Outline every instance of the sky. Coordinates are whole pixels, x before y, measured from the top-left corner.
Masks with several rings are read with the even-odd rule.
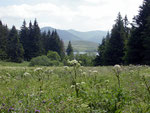
[[[28,24],[30,20],[33,22],[35,18],[36,18],[40,27],[50,26],[54,28],[61,29],[73,29],[81,31],[99,30],[103,30],[106,31],[111,30],[112,26],[115,22],[116,17],[117,19],[117,14],[120,12],[123,17],[127,15],[130,22],[132,22],[132,18],[138,14],[139,6],[143,4],[143,0],[0,0],[0,19],[3,23],[8,25],[10,29],[14,24],[19,30],[24,20],[24,18]]]

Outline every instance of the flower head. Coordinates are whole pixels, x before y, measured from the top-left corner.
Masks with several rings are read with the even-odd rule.
[[[30,73],[26,72],[22,75],[26,76],[30,76]]]
[[[38,68],[34,69],[34,72],[41,71],[43,69],[41,68]]]
[[[40,113],[40,110],[35,110],[35,113]]]

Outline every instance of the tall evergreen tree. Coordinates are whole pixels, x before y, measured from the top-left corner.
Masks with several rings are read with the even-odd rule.
[[[7,39],[9,31],[8,30],[7,26],[3,25],[1,21],[0,22],[0,60],[4,60],[7,59],[7,52],[6,54],[7,48]]]
[[[116,21],[115,25],[113,27],[111,32],[111,36],[109,40],[109,42],[107,46],[106,51],[107,55],[106,53],[105,58],[106,65],[110,65],[121,64],[123,63],[124,49],[124,44],[125,34],[124,23],[120,13],[119,13],[117,18]]]
[[[54,51],[56,51],[61,57],[61,41],[58,34],[57,35],[57,31],[56,30],[52,32],[50,40],[51,50]]]
[[[129,39],[128,43],[127,60],[128,64],[149,64],[150,66],[150,58],[146,55],[150,54],[150,46],[149,48],[150,42],[150,36],[149,31],[150,21],[149,23],[150,19],[150,0],[144,0],[143,4],[144,5],[140,6],[139,14],[135,17],[134,16],[134,21],[132,25],[132,29],[131,36]]]
[[[21,44],[19,39],[19,35],[15,27],[14,25],[10,31],[8,38],[7,53],[10,61],[15,62],[22,62],[23,60],[23,56],[24,52],[22,44]]]
[[[106,48],[109,42],[110,36],[109,32],[108,32],[105,38],[102,39],[102,43],[99,45],[98,50],[98,55],[96,57],[95,62],[94,60],[95,64],[96,65],[105,65],[106,64],[105,60],[107,59],[105,59],[106,53]]]
[[[47,54],[48,50],[47,46],[48,40],[47,33],[46,32],[42,32],[41,35],[42,46],[43,50],[43,54]]]
[[[46,55],[48,51],[52,50],[52,41],[51,43],[52,40],[50,39],[53,39],[51,35],[51,33],[52,32],[48,31],[45,38],[44,43],[45,43],[45,47]]]
[[[29,35],[29,30],[26,25],[26,21],[24,19],[23,24],[21,28],[20,35],[20,42],[22,43],[24,50],[24,60],[28,60],[26,61],[30,60],[29,56],[30,52],[29,54],[31,47],[30,49],[30,44],[29,40],[30,42]]]
[[[144,25],[143,30],[143,31],[141,35],[141,36],[143,39],[143,44],[144,48],[143,53],[143,59],[142,64],[145,64],[150,65],[150,56],[149,58],[150,52],[150,0],[144,0],[143,6],[141,8],[139,15],[143,15],[143,19],[140,20],[143,21],[143,27]]]
[[[28,60],[29,60],[34,57],[42,55],[42,45],[41,34],[40,29],[36,20],[35,19],[33,26],[31,21],[29,24],[29,34],[28,45],[27,49],[28,51],[27,50]]]
[[[73,50],[72,46],[71,41],[69,41],[66,51],[68,56],[73,56]]]
[[[60,40],[60,47],[61,51],[60,49],[61,53],[60,52],[61,56],[60,54],[61,60],[63,60],[65,56],[65,49],[63,40]]]

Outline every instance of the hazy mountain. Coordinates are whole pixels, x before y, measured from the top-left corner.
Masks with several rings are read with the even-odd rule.
[[[78,40],[93,41],[91,42],[101,43],[102,38],[106,36],[107,32],[105,31],[100,31],[98,30],[94,31],[82,32],[70,29],[71,30],[64,30],[56,29],[58,33],[61,39],[63,39],[65,41],[71,40],[70,41]],[[49,27],[43,27],[45,28],[41,28],[42,33],[44,31],[48,32],[47,31],[49,30],[51,31],[55,30],[55,28]]]
[[[90,41],[98,43],[101,43],[103,37],[105,37],[107,33],[106,31],[102,31],[96,30],[94,31],[82,32],[74,30],[70,29],[72,30],[68,30],[68,31],[76,36],[80,37],[82,40]]]
[[[64,40],[65,41],[70,41],[79,40],[83,40],[77,36],[76,36],[73,34],[65,30],[56,29],[58,34],[59,34],[60,38]],[[42,30],[40,31],[44,32],[44,31],[48,32],[50,30],[51,31],[55,30],[55,28],[49,27],[44,27],[40,29]]]
[[[101,43],[103,37],[105,37],[107,33],[106,31],[100,31],[98,30],[94,31],[82,32],[70,29],[71,30],[63,30],[57,29],[56,28],[57,32],[59,35],[62,40],[63,38],[63,40],[65,44],[66,47],[68,45],[68,41],[71,41],[72,43],[72,45],[75,51],[83,52],[84,50],[84,52],[91,51],[96,51],[99,43]],[[55,30],[55,28],[49,27],[44,27],[40,29],[42,30],[40,31],[44,32],[44,31],[48,32],[48,30],[52,31]]]

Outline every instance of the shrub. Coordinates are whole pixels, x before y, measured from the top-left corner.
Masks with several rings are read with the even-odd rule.
[[[51,61],[56,61],[54,60],[59,61],[61,60],[61,59],[57,52],[52,51],[48,51],[47,56]]]
[[[39,56],[31,59],[30,64],[28,65],[33,66],[59,66],[60,65],[59,61],[54,60],[56,61],[51,61],[47,56],[43,55],[44,56]]]
[[[81,65],[84,66],[93,66],[93,64],[94,56],[91,56],[87,54],[77,54],[75,57],[76,60],[81,61]]]

